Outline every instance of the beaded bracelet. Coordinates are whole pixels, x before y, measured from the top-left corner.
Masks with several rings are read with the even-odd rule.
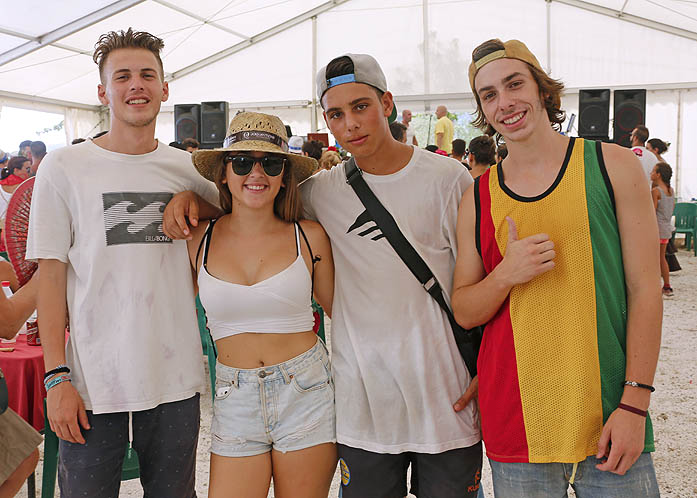
[[[48,391],[52,388],[61,383],[65,381],[71,381],[71,378],[69,374],[64,374],[53,378],[45,383],[45,387],[46,391]]]
[[[636,382],[637,381],[625,381],[624,384],[629,386],[636,387],[648,390],[651,392],[655,392],[655,388],[653,386]]]
[[[70,368],[65,364],[61,364],[56,367],[50,370],[44,374],[44,381],[50,377],[51,377],[56,374],[61,373],[70,373]]]

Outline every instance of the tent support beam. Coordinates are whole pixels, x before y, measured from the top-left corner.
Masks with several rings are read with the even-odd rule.
[[[680,176],[681,168],[681,157],[682,135],[682,96],[683,90],[677,90],[677,134],[675,147],[676,151],[675,182],[675,192],[677,192],[677,197],[680,197],[681,175]],[[697,243],[697,241],[693,241],[693,243]]]
[[[59,40],[121,12],[144,1],[145,0],[118,0],[110,5],[91,13],[39,37],[36,40],[30,41],[0,54],[0,66],[1,66],[39,49],[45,46],[53,44]]]
[[[692,31],[665,24],[641,17],[628,14],[624,12],[583,1],[584,0],[550,0],[563,4],[603,15],[642,26],[692,40],[697,42],[697,32]]]
[[[192,18],[204,24],[206,24],[241,38],[248,40],[250,37],[228,28],[225,26],[207,19],[164,0],[153,0],[154,2]]]
[[[311,114],[311,129],[315,134],[318,130],[318,111],[317,91],[317,87],[315,75],[318,73],[317,60],[317,15],[312,18],[312,71],[311,78],[312,98],[312,102],[310,110]]]
[[[102,106],[92,105],[74,102],[29,95],[21,94],[0,90],[0,99],[5,98],[21,101],[47,104],[65,108],[71,108],[82,109],[97,112],[102,112],[103,108]],[[29,105],[25,108],[31,108]]]
[[[424,57],[423,61],[424,77],[424,91],[426,95],[430,94],[430,57],[429,34],[429,20],[428,13],[429,11],[428,0],[422,0],[422,10],[423,32],[423,43]],[[426,110],[430,111],[430,103],[426,103]]]
[[[0,27],[0,34],[3,34],[19,38],[34,42],[38,42],[39,38],[23,33],[16,32]],[[58,43],[53,43],[52,46],[79,54],[87,55],[91,56],[93,52],[92,50],[87,50],[87,51],[66,45]]]
[[[236,44],[210,56],[196,62],[173,73],[168,81],[175,80],[199,70],[205,67],[228,57],[247,48],[253,44],[258,43],[275,35],[285,31],[337,6],[342,4],[349,0],[330,0],[318,6],[295,17],[253,36],[247,40]]]

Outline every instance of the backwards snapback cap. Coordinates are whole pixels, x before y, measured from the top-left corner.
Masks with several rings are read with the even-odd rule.
[[[487,64],[495,60],[503,58],[516,59],[527,63],[543,72],[544,72],[537,59],[527,47],[524,43],[518,40],[511,40],[503,42],[499,39],[491,40],[503,45],[504,48],[490,53],[477,60],[473,59],[469,67],[469,80],[473,93],[476,93],[474,82],[478,71]]]
[[[381,68],[375,58],[367,54],[344,54],[352,61],[354,68],[354,72],[349,74],[341,75],[327,79],[326,74],[327,66],[324,66],[318,73],[316,78],[318,99],[321,99],[326,91],[333,87],[343,84],[355,82],[369,85],[383,92],[387,92],[387,84],[385,76]],[[387,121],[391,123],[397,119],[397,110],[396,105],[393,105],[393,110]]]

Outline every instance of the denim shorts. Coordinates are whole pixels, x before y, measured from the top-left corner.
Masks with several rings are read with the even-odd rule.
[[[216,387],[212,428],[211,453],[222,456],[235,457],[251,456],[266,453],[273,449],[282,452],[300,450],[324,443],[336,443],[336,432],[333,378],[326,346],[319,339],[314,347],[298,356],[279,364],[255,369],[240,369],[227,366],[218,362],[216,366]]]
[[[607,471],[596,470],[595,465],[601,461],[591,455],[578,464],[574,474],[574,464],[552,463],[503,463],[490,460],[494,491],[496,498],[537,498],[566,497],[569,484],[573,488],[578,498],[659,498],[660,494],[650,453],[643,453],[623,477]],[[573,474],[574,482],[569,483]]]

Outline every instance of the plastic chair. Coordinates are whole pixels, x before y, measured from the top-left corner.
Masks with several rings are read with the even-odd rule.
[[[313,298],[312,303],[313,312],[315,319],[315,325],[313,329],[318,336],[326,343],[325,335],[324,318],[324,313],[322,308]]]
[[[44,413],[45,417],[44,442],[44,460],[42,480],[41,498],[53,498],[55,494],[58,460],[58,445],[59,443],[57,435],[52,431],[47,417],[46,402],[44,398]],[[126,452],[123,463],[121,478],[122,481],[139,478],[139,463],[136,451],[127,443],[126,448]]]
[[[201,303],[198,294],[196,297],[196,306],[198,323],[202,346],[203,355],[207,356],[208,362],[211,386],[211,393],[214,400],[215,395],[215,387],[216,375],[215,368],[216,364],[217,352],[209,330],[207,327],[207,320],[204,309]]]
[[[677,203],[674,208],[674,212],[676,229],[673,235],[673,240],[676,232],[685,234],[685,246],[688,251],[692,247],[695,256],[697,256],[697,204],[693,203]]]

